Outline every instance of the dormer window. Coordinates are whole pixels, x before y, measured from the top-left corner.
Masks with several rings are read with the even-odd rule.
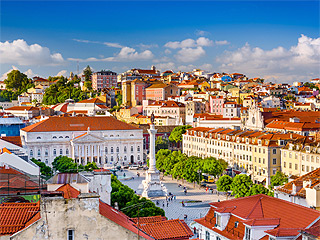
[[[38,135],[37,139],[41,139],[40,135],[39,137]]]
[[[239,224],[238,220],[237,222],[236,220],[234,227],[235,228],[237,228]]]
[[[310,152],[310,146],[306,146],[306,150],[309,154]]]
[[[245,231],[245,238],[243,239],[247,240],[250,240],[251,238],[251,228],[250,228],[246,226]]]

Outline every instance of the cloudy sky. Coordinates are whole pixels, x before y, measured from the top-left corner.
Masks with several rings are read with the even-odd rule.
[[[33,1],[5,1],[1,1],[0,70],[0,79],[5,78],[5,74],[13,69],[17,69],[31,76],[38,75],[44,77],[60,75],[68,75],[71,71],[77,74],[77,64],[82,71],[88,64],[95,70],[109,69],[119,73],[131,68],[150,68],[152,64],[162,71],[170,69],[187,71],[197,68],[213,72],[241,72],[250,77],[260,77],[277,82],[307,81],[311,78],[320,77],[319,1],[222,1],[98,1],[94,2],[78,1]]]

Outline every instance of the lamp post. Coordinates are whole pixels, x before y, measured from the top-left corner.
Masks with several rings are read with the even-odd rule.
[[[201,169],[197,169],[199,170],[197,171],[199,175],[199,190],[201,187],[201,173],[202,173]]]

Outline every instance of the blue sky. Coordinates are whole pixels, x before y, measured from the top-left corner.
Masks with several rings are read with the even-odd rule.
[[[0,76],[15,68],[27,73],[31,76],[36,74],[45,77],[61,74],[68,75],[70,71],[76,72],[78,61],[80,70],[89,65],[95,70],[110,69],[119,73],[134,67],[149,68],[154,65],[163,71],[168,69],[188,71],[197,68],[217,72],[241,72],[251,77],[262,77],[278,82],[306,81],[312,78],[319,77],[320,51],[319,24],[319,1],[196,1],[99,1],[95,2],[77,1],[20,1],[1,1]]]

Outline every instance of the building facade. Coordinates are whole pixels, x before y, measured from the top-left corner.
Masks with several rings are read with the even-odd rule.
[[[100,91],[105,88],[117,87],[117,73],[110,71],[100,71],[92,74],[92,88],[95,90]]]
[[[137,163],[142,160],[143,148],[143,143],[142,130],[117,120],[112,117],[92,117],[76,116],[74,117],[52,117],[22,129],[21,132],[22,146],[27,149],[29,158],[35,158],[40,160],[51,166],[54,159],[58,156],[67,156],[75,160],[77,163],[85,165],[89,162],[94,162],[99,166],[122,165],[132,163]]]

